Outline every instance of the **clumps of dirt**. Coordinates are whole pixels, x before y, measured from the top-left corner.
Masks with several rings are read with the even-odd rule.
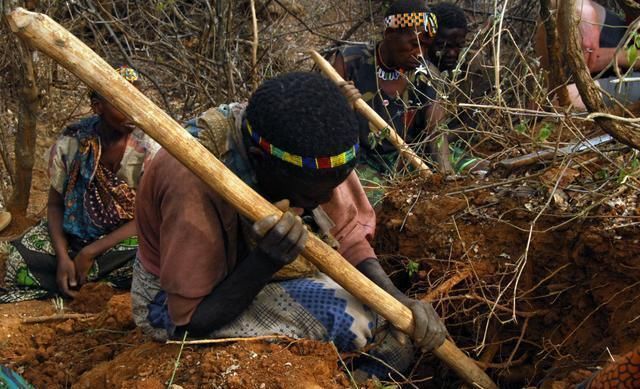
[[[53,315],[55,311],[53,304],[45,301],[31,301],[14,304],[0,305],[0,360],[23,375],[34,387],[121,388],[166,388],[174,370],[180,346],[156,343],[136,329],[132,319],[130,293],[115,294],[107,284],[88,284],[80,290],[77,301],[67,304],[85,312],[94,312],[88,319],[74,319],[33,324],[21,324],[25,317]],[[338,357],[332,345],[306,340],[288,342],[268,343],[254,341],[210,346],[185,346],[181,354],[173,382],[186,389],[204,387],[237,388],[349,388],[349,381],[339,367]],[[99,313],[95,307],[102,307]]]
[[[349,387],[349,383],[344,374],[339,370],[337,355],[331,345],[310,341],[300,340],[290,344],[274,344],[259,342],[245,342],[213,347],[195,346],[186,346],[181,353],[172,383],[185,388],[215,387],[222,388],[338,388]],[[98,386],[105,386],[113,388],[165,388],[173,375],[180,346],[145,343],[122,353],[113,360],[101,364],[82,376],[74,387],[81,388],[92,388]]]
[[[493,207],[499,200],[495,194],[486,191],[469,196],[448,196],[426,190],[409,183],[393,192],[387,197],[383,211],[378,216],[378,230],[376,238],[376,247],[380,253],[396,253],[410,258],[419,259],[449,258],[454,259],[466,256],[477,259],[492,260],[509,255],[516,255],[517,248],[514,242],[522,241],[525,232],[500,223],[490,222],[484,218],[475,218],[473,213],[478,214],[478,209],[483,209],[483,215],[497,218],[500,212]],[[500,199],[502,203],[513,204],[510,199]]]
[[[74,299],[69,303],[69,307],[74,311],[80,313],[97,313],[103,311],[105,307],[115,293],[114,289],[106,283],[90,283],[82,286]]]
[[[104,327],[113,329],[124,330],[136,328],[133,320],[132,313],[131,297],[129,293],[115,295],[109,299],[104,310],[99,315],[96,320],[96,324],[100,327]]]
[[[97,291],[100,298],[92,298],[93,303],[99,306],[108,307],[115,305],[122,307],[120,310],[104,311],[100,314],[84,319],[72,319],[61,321],[52,321],[34,324],[23,324],[22,319],[35,316],[49,316],[56,312],[53,304],[47,301],[31,301],[13,304],[0,305],[0,312],[5,312],[7,327],[3,329],[7,335],[3,345],[0,349],[0,360],[23,375],[34,387],[67,387],[76,381],[83,373],[92,369],[96,364],[111,359],[120,352],[145,341],[145,337],[138,331],[134,330],[130,312],[130,302],[123,304],[117,302],[131,300],[127,294],[108,297],[114,293],[103,286],[86,286],[79,292],[81,296]],[[121,323],[126,311],[128,318],[126,326],[110,324]],[[103,318],[105,312],[114,317],[113,321]],[[85,302],[90,299],[85,296]]]

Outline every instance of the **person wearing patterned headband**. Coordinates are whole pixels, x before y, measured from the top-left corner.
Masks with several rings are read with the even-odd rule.
[[[355,113],[337,87],[318,73],[289,73],[264,82],[246,104],[232,104],[210,109],[189,124],[187,129],[229,168],[260,194],[284,211],[282,217],[268,216],[252,224],[177,160],[164,151],[158,155],[143,178],[137,201],[136,214],[140,244],[132,285],[133,316],[137,325],[158,340],[188,337],[245,337],[276,334],[334,342],[341,352],[356,351],[373,342],[376,346],[367,352],[384,361],[388,366],[364,357],[354,361],[357,376],[387,377],[389,366],[399,371],[408,368],[413,356],[413,346],[401,335],[384,326],[384,321],[329,278],[299,256],[310,233],[314,233],[340,252],[356,268],[411,309],[416,320],[416,329],[412,337],[418,347],[428,349],[440,346],[447,331],[430,304],[410,299],[396,288],[382,269],[370,244],[375,228],[375,215],[354,172],[360,146]]]
[[[74,296],[78,288],[87,281],[106,280],[120,287],[129,287],[131,280],[131,267],[137,248],[136,228],[133,221],[135,194],[141,175],[160,146],[139,129],[124,115],[98,94],[90,92],[91,107],[95,115],[68,126],[50,150],[48,167],[51,185],[49,190],[47,218],[31,229],[22,238],[10,243],[4,291],[0,292],[0,302],[12,302],[35,298],[42,298],[54,293]],[[129,67],[116,67],[116,73],[134,84],[138,82],[138,72]]]
[[[438,29],[438,21],[425,0],[398,0],[389,7],[384,16],[384,32],[382,40],[374,44],[349,45],[338,48],[333,61],[334,68],[361,93],[363,99],[408,143],[420,143],[413,148],[418,152],[435,160],[442,172],[449,173],[453,171],[447,158],[446,138],[443,142],[436,132],[438,125],[445,117],[444,111],[437,101],[438,97],[431,81],[439,75],[438,70],[427,58]],[[383,177],[395,171],[399,153],[389,141],[373,136],[368,121],[363,117],[359,117],[364,163],[357,167],[365,187],[370,188],[372,181],[381,184]],[[378,203],[381,197],[381,190],[366,190],[373,204]]]

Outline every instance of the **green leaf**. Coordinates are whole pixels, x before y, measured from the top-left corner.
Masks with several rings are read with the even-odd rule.
[[[599,180],[603,180],[608,178],[609,176],[609,172],[606,170],[602,169],[595,173],[595,178]]]
[[[409,261],[406,266],[406,270],[409,276],[410,277],[411,277],[418,272],[419,268],[419,263],[412,260],[409,260]]]
[[[545,123],[541,129],[538,135],[538,139],[541,143],[542,142],[546,141],[549,137],[551,135],[553,128],[549,123]]]
[[[370,146],[372,149],[376,147],[378,143],[378,138],[374,132],[370,132],[368,135],[368,142]]]
[[[635,62],[638,56],[638,50],[635,44],[633,44],[628,48],[627,53],[628,60],[629,66],[632,66]]]
[[[522,123],[517,124],[514,129],[517,133],[521,134],[525,133],[528,127],[527,127],[526,123],[520,122]]]

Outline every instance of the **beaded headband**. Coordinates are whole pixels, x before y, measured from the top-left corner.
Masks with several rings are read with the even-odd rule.
[[[418,27],[423,26],[425,31],[429,34],[430,37],[435,37],[438,27],[437,16],[431,12],[412,12],[410,13],[405,13],[390,15],[385,17],[384,20],[385,27],[394,29],[399,28]]]
[[[123,65],[115,68],[114,69],[117,73],[126,80],[132,83],[139,80],[140,75],[138,71],[126,65]],[[90,98],[94,98],[99,96],[96,91],[89,90],[88,94]]]
[[[138,71],[132,68],[125,65],[119,67],[114,69],[117,73],[128,81],[130,82],[134,82],[138,80],[139,79],[139,75]]]
[[[272,144],[253,130],[249,122],[245,121],[249,133],[253,141],[269,154],[281,160],[299,167],[314,169],[326,169],[338,167],[346,164],[355,159],[359,150],[359,144],[357,143],[346,151],[338,155],[327,157],[305,157],[292,154],[283,150]]]

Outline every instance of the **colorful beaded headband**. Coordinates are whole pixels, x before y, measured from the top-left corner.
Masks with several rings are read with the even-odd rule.
[[[346,164],[355,159],[359,150],[359,144],[357,143],[346,151],[338,155],[327,157],[305,157],[292,154],[281,149],[270,143],[253,130],[248,121],[246,123],[248,131],[251,136],[253,141],[258,145],[266,152],[279,159],[299,167],[314,169],[326,169],[338,167]]]
[[[430,37],[434,37],[436,34],[438,26],[436,14],[430,12],[412,12],[410,13],[406,13],[390,15],[384,18],[385,28],[403,28],[424,26],[425,31],[429,34]]]
[[[134,82],[138,80],[139,78],[139,72],[134,69],[125,65],[126,66],[121,66],[115,69],[118,74],[119,74],[128,81],[130,82]]]

